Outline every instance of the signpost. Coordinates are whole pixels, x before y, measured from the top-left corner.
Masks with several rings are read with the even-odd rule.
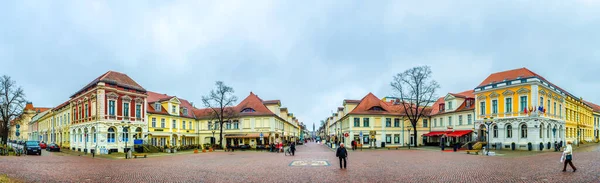
[[[19,133],[20,125],[18,124],[16,124],[16,134],[15,134],[18,138],[20,135],[20,131]]]

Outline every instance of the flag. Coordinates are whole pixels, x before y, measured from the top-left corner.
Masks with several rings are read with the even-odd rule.
[[[524,113],[527,114],[528,112],[527,108],[524,108]]]
[[[546,113],[546,109],[543,109],[543,113]]]
[[[538,109],[538,111],[543,112],[543,106],[539,106]]]

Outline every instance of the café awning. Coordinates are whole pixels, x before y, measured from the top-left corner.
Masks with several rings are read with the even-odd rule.
[[[423,134],[423,136],[429,136],[427,137],[436,136],[441,136],[449,132],[443,131],[433,131],[426,134]]]
[[[248,133],[244,134],[225,134],[224,137],[227,138],[260,138],[260,133]],[[269,137],[269,134],[267,133],[263,133],[263,137],[265,138]]]
[[[471,133],[473,131],[471,130],[455,130],[455,131],[448,134],[447,136],[452,137],[460,137]]]

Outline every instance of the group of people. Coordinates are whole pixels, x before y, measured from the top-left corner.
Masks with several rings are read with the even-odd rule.
[[[576,172],[577,168],[573,165],[572,161],[573,159],[573,155],[572,142],[568,141],[566,146],[562,154],[561,160],[564,164],[562,172],[566,172],[567,164],[573,169],[573,172]],[[336,151],[336,155],[339,159],[340,165],[340,169],[346,169],[347,165],[347,163],[348,153],[343,143],[340,143],[339,146]],[[559,144],[554,143],[557,151],[561,148],[562,144],[562,140]],[[352,149],[354,150],[356,147],[356,141],[352,141]]]
[[[272,143],[269,145],[270,149],[270,152],[274,152],[274,151],[278,153],[283,152],[284,152],[283,148],[284,146],[282,142],[277,142],[279,143]],[[290,153],[293,155],[295,155],[296,148],[295,146],[295,142],[290,142],[288,145],[290,149]]]

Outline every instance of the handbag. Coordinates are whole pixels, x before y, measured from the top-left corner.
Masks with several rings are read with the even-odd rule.
[[[562,153],[560,160],[560,161],[562,164],[565,160],[565,153]]]
[[[572,155],[566,155],[566,160],[572,160]]]

